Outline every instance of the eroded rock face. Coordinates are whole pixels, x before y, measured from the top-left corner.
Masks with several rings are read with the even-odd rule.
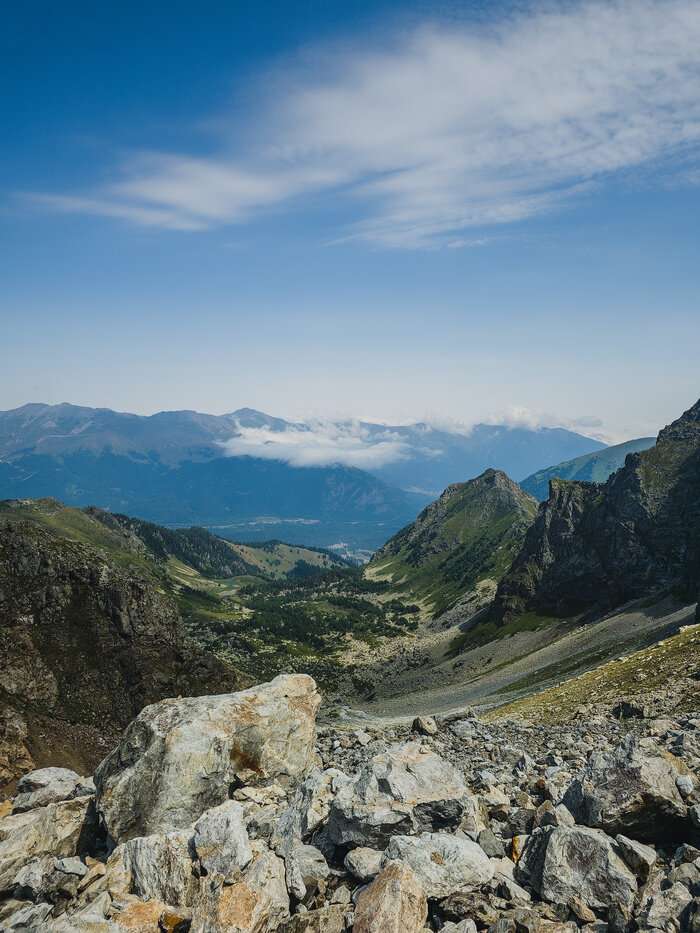
[[[243,817],[243,808],[235,801],[228,802],[203,814],[194,826],[193,845],[200,864],[208,874],[219,874],[229,878],[237,871],[243,870],[254,859]]]
[[[459,824],[469,795],[463,780],[454,767],[418,743],[408,742],[374,756],[354,780],[341,786],[333,801],[328,822],[328,836],[337,845],[348,844],[384,849],[393,835],[405,835],[414,832],[456,828]]]
[[[302,674],[276,677],[272,682],[234,694],[167,700],[145,708],[126,730],[118,747],[102,762],[95,775],[98,810],[111,837],[116,841],[189,827],[204,811],[224,803],[237,776],[244,773],[247,783],[276,784],[291,790],[313,769],[316,714],[320,701],[312,678]]]
[[[356,907],[353,933],[417,933],[422,929],[427,917],[427,902],[425,894],[414,872],[401,862],[389,862],[370,886],[359,895]]]
[[[408,865],[414,872],[428,898],[441,899],[455,891],[473,888],[489,882],[494,874],[494,867],[480,846],[468,839],[463,839],[444,833],[423,833],[418,836],[398,836],[392,838],[383,855],[382,866],[392,861],[400,861]]]
[[[683,839],[687,833],[687,811],[676,784],[676,779],[681,772],[682,762],[658,746],[652,738],[636,739],[629,735],[612,751],[594,753],[564,796],[564,802],[579,823],[603,829],[610,835],[622,834],[644,842]]]
[[[131,892],[144,900],[158,900],[171,905],[180,906],[190,903],[195,890],[196,884],[192,871],[191,849],[190,844],[191,833],[187,831],[178,833],[156,834],[151,836],[134,838],[124,844],[122,856],[124,867],[131,875]]]
[[[96,827],[91,798],[83,797],[4,817],[0,830],[0,893],[12,890],[14,878],[21,867],[33,858],[48,857],[60,858],[77,855],[92,845]]]

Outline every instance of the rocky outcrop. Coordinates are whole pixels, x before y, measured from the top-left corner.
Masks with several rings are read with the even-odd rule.
[[[308,775],[314,762],[315,717],[320,701],[313,680],[305,675],[278,676],[273,682],[232,695],[166,700],[144,709],[126,731],[118,747],[102,762],[95,775],[98,811],[112,839],[118,842],[155,832],[166,832],[190,826],[204,811],[226,802],[230,789],[237,781],[251,785],[278,784],[289,791]]]
[[[675,585],[690,602],[697,599],[699,585],[698,542],[700,538],[700,401],[659,434],[656,444],[648,450],[628,455],[624,466],[602,484],[551,480],[549,500],[543,503],[508,574],[500,582],[490,617],[499,624],[532,609],[553,614],[609,609],[629,600],[646,595],[659,588]]]
[[[34,765],[58,765],[91,772],[120,733],[144,705],[170,695],[226,692],[243,685],[236,671],[192,644],[174,604],[135,571],[123,569],[93,548],[56,536],[30,522],[0,522],[0,699],[0,790],[12,790],[19,776]]]
[[[415,520],[391,538],[373,557],[370,566],[375,572],[391,574],[395,583],[427,598],[437,612],[442,612],[460,596],[474,589],[478,582],[487,578],[500,579],[521,546],[525,533],[537,510],[537,501],[500,470],[489,469],[475,479],[449,486],[438,499],[425,508]]]

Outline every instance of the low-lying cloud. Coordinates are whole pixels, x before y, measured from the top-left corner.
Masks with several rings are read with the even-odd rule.
[[[137,153],[114,171],[115,181],[96,190],[33,196],[36,203],[54,210],[110,215],[144,225],[193,231],[245,221],[283,205],[290,210],[303,199],[305,210],[331,193],[357,211],[350,227],[327,231],[331,239],[360,239],[381,247],[416,248],[452,247],[486,242],[482,236],[463,238],[470,228],[507,224],[562,208],[614,177],[645,185],[674,177],[684,184],[695,184],[700,123],[700,5],[694,0],[588,0],[535,6],[487,24],[433,21],[368,46],[307,52],[305,66],[293,65],[265,82],[275,90],[250,102],[255,118],[221,115],[219,141],[206,156],[174,152]]]
[[[222,445],[227,456],[245,456],[282,461],[296,467],[329,466],[338,464],[370,470],[388,465],[411,455],[411,446],[403,439],[391,431],[376,433],[356,422],[336,423],[318,423],[308,425],[287,425],[283,431],[275,431],[267,427],[255,428],[239,426],[237,435]]]

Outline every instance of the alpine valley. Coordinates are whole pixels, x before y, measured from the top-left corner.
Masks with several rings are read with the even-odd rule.
[[[289,433],[290,425],[247,410],[221,417],[172,412],[144,419],[102,410],[31,406],[3,415],[0,541],[0,927],[6,931],[254,933],[569,933],[698,932],[700,894],[700,400],[657,435],[607,450],[568,432],[528,432],[523,454],[521,429],[487,426],[437,442],[432,458],[426,452],[426,425],[380,430],[404,433],[395,471],[293,464],[264,456],[222,455],[232,438]],[[265,530],[367,523],[353,547],[330,549],[292,539],[236,540],[262,518]],[[433,499],[398,485],[423,486],[469,463],[471,472]],[[509,456],[522,478],[520,486],[502,467]]]

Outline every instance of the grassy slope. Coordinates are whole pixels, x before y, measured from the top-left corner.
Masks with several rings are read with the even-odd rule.
[[[113,515],[96,509],[82,509],[66,506],[54,499],[42,499],[0,502],[0,517],[9,520],[30,520],[63,537],[102,548],[119,566],[132,566],[149,576],[161,576],[162,569],[176,586],[180,583],[210,589],[213,581],[226,580],[236,582],[255,578],[282,579],[294,571],[299,561],[318,570],[343,568],[347,563],[328,552],[319,549],[291,546],[277,541],[256,545],[237,544],[197,528],[172,530],[136,519]],[[222,568],[235,572],[221,572]]]
[[[623,466],[627,454],[646,450],[654,444],[656,439],[652,437],[646,437],[629,441],[593,452],[539,471],[528,477],[520,483],[521,487],[539,501],[543,501],[548,498],[549,480],[555,477],[568,480],[580,480],[603,483],[611,473]]]
[[[423,511],[416,521],[399,532],[378,553],[367,569],[368,578],[389,580],[397,591],[423,604],[435,614],[444,611],[459,597],[485,579],[499,580],[508,569],[522,541],[525,531],[537,511],[536,502],[503,474],[496,471],[489,471],[474,480],[449,487],[438,500]]]
[[[645,704],[650,700],[666,712],[684,711],[697,708],[698,688],[698,675],[700,671],[700,625],[690,625],[677,634],[627,655],[616,659],[526,698],[491,711],[485,718],[492,721],[507,719],[535,719],[541,722],[559,722],[572,717],[582,707],[610,706],[623,699],[632,700],[637,698]]]

